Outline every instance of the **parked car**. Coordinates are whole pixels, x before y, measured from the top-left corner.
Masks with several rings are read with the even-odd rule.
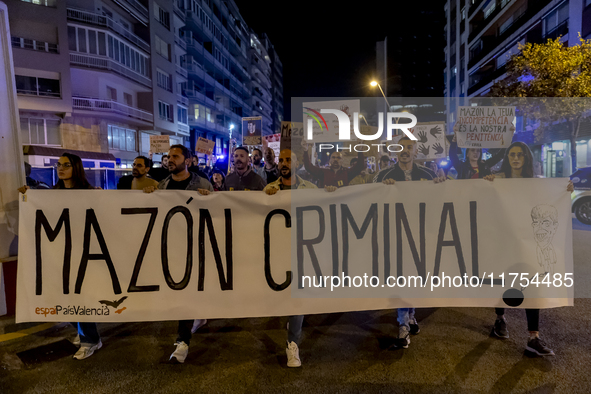
[[[572,198],[572,211],[580,222],[587,225],[591,225],[591,167],[586,167],[578,170],[570,176],[575,188],[575,192]]]

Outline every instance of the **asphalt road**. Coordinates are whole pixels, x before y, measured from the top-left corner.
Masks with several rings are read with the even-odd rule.
[[[591,393],[591,299],[575,299],[575,306],[541,311],[541,336],[557,355],[545,358],[532,357],[525,352],[527,335],[524,310],[506,310],[510,338],[505,340],[490,338],[489,332],[495,317],[493,308],[438,308],[417,310],[421,333],[413,338],[408,350],[393,350],[392,346],[397,330],[395,310],[328,314],[307,316],[304,322],[304,335],[300,350],[303,366],[299,368],[287,368],[285,352],[286,318],[230,319],[211,321],[195,334],[185,365],[167,364],[176,335],[176,322],[105,324],[99,326],[104,345],[94,356],[82,361],[71,359],[76,349],[69,341],[75,337],[75,330],[67,324],[41,326],[37,323],[15,325],[12,317],[0,317],[0,393],[194,393],[307,392],[462,393]],[[588,231],[574,230],[575,280],[587,272],[591,253]],[[14,338],[16,332],[24,336]]]

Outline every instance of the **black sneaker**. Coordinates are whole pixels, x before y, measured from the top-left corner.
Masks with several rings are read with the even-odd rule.
[[[504,319],[496,319],[492,330],[492,335],[496,336],[496,337],[504,339],[509,338],[507,327],[506,323]]]
[[[420,329],[418,323],[414,317],[409,321],[410,333],[412,335],[417,335],[420,331]]]
[[[543,341],[536,337],[537,338],[531,339],[529,340],[527,344],[526,349],[528,351],[536,354],[540,356],[553,356],[555,355],[553,351],[547,347]]]
[[[402,348],[407,349],[410,343],[410,333],[408,329],[404,326],[400,326],[399,329],[399,334],[397,339],[396,340],[396,348],[400,349]]]

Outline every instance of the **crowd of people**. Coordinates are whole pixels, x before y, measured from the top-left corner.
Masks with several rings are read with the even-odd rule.
[[[328,192],[335,192],[338,188],[369,183],[380,183],[391,185],[404,181],[430,181],[436,184],[448,180],[444,171],[438,168],[419,164],[415,159],[418,152],[416,142],[404,136],[399,142],[402,148],[393,161],[388,155],[380,158],[378,171],[370,173],[363,153],[352,159],[349,167],[344,166],[342,152],[332,152],[327,167],[312,164],[306,145],[301,166],[295,153],[288,149],[281,150],[277,162],[273,149],[256,149],[250,154],[247,147],[237,147],[233,153],[234,167],[229,174],[215,166],[200,168],[195,157],[189,149],[182,145],[173,145],[162,161],[162,167],[153,169],[151,159],[140,155],[133,161],[132,174],[120,178],[117,189],[143,190],[146,194],[164,190],[192,190],[204,195],[221,191],[262,191],[269,195],[274,195],[285,190],[323,188]],[[482,160],[482,149],[466,149],[463,162],[458,156],[458,148],[454,138],[451,145],[450,158],[457,173],[457,179],[482,179],[493,182],[495,178],[533,178],[533,157],[528,145],[516,141],[487,160]],[[86,179],[81,158],[65,152],[56,164],[59,181],[53,189],[94,189]],[[74,358],[85,359],[101,348],[102,344],[96,323],[73,323],[79,332],[74,343],[81,346]],[[169,360],[183,364],[187,356],[192,335],[202,326],[208,322],[204,319],[178,321],[176,347]],[[287,366],[298,368],[301,364],[299,350],[304,316],[290,316],[287,325]],[[397,348],[408,348],[411,336],[420,332],[414,308],[397,308],[399,328],[396,343]],[[526,345],[527,350],[540,356],[554,355],[553,351],[539,338],[539,309],[526,309],[529,339]],[[496,319],[492,325],[491,336],[504,339],[509,336],[503,308],[496,308]],[[24,194],[28,188],[38,188],[33,182],[27,184],[18,190]],[[495,174],[491,168],[502,160],[500,170]],[[573,192],[573,185],[569,181],[566,192]]]

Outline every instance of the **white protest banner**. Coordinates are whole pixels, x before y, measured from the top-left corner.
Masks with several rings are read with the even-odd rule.
[[[507,106],[460,106],[458,109],[458,115],[456,125],[454,128],[457,134],[457,138],[458,146],[464,148],[507,148],[511,143],[516,124],[515,107]]]
[[[198,136],[198,140],[196,146],[196,151],[203,154],[212,155],[215,146],[215,142]]]
[[[282,191],[271,197],[261,192],[219,192],[204,196],[192,191],[158,191],[150,195],[137,191],[64,190],[29,190],[20,203],[20,217],[17,321],[148,321],[205,318],[227,318],[277,316],[383,309],[400,307],[503,306],[509,289],[523,297],[521,308],[543,308],[572,305],[572,224],[566,179],[499,179],[494,181],[404,182],[352,186],[328,193],[321,189]],[[354,285],[340,286],[327,275],[349,276]],[[541,286],[547,270],[551,279]]]
[[[165,153],[169,151],[170,147],[170,137],[167,135],[150,135],[150,151],[153,153]]]
[[[311,120],[313,134],[313,138],[309,141],[310,143],[329,142],[339,142],[339,121],[336,115],[330,114],[321,114],[321,109],[338,110],[344,112],[349,118],[351,136],[354,136],[354,129],[353,116],[355,112],[360,113],[360,100],[346,100],[318,102],[303,102],[303,123],[305,131],[303,138],[308,142],[308,120]]]

